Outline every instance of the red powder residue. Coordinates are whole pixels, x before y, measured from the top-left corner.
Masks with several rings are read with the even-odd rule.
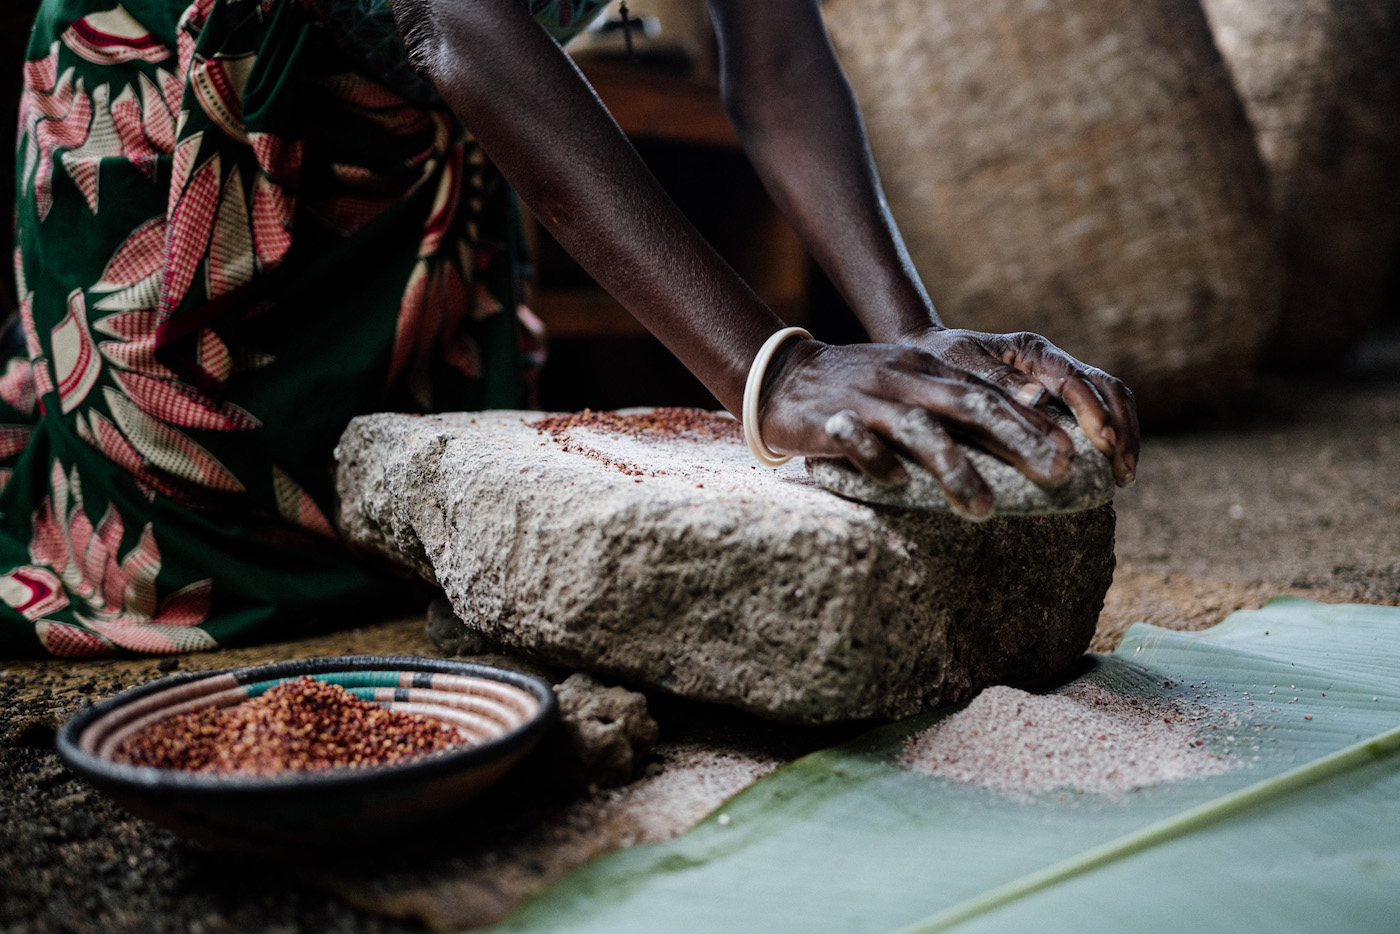
[[[383,765],[419,757],[466,742],[458,731],[424,716],[392,711],[356,696],[340,686],[305,677],[276,686],[253,699],[225,708],[204,708],[183,713],[158,722],[124,741],[115,753],[115,760],[135,765],[194,772],[263,774]]]
[[[587,409],[581,412],[546,416],[529,424],[541,434],[546,435],[566,452],[573,451],[630,476],[661,475],[664,471],[647,470],[631,463],[620,460],[594,448],[575,442],[570,433],[575,429],[586,429],[600,433],[624,435],[641,441],[742,441],[742,427],[737,420],[709,411],[691,408],[658,408],[644,413],[622,414],[613,411],[597,412]]]

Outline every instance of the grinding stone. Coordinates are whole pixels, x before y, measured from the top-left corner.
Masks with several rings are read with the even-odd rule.
[[[1070,414],[1051,410],[1050,414],[1070,436],[1074,446],[1070,477],[1061,487],[1043,488],[1010,465],[989,454],[966,445],[960,445],[964,454],[993,490],[996,502],[991,515],[1037,515],[1078,512],[1112,502],[1115,487],[1111,461],[1096,449]],[[806,464],[809,474],[824,488],[843,497],[872,504],[905,509],[943,513],[954,512],[936,478],[917,463],[901,455],[900,459],[909,474],[909,483],[899,486],[889,486],[873,481],[844,459],[808,458]]]
[[[545,413],[499,411],[418,417],[382,413],[352,420],[337,449],[338,526],[347,539],[406,565],[442,587],[455,613],[472,631],[516,655],[698,700],[728,704],[777,720],[813,723],[874,717],[895,718],[969,698],[986,685],[1044,678],[1077,662],[1092,636],[1113,569],[1113,510],[1107,505],[1070,514],[998,517],[975,524],[953,514],[877,508],[827,493],[796,461],[771,470],[755,464],[736,428],[708,415],[721,437],[672,437],[577,426],[558,436],[537,428]]]

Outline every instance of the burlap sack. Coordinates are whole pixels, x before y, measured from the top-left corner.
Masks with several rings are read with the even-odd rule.
[[[1135,390],[1146,419],[1170,415],[1199,402],[1221,400],[1247,376],[1277,315],[1279,273],[1263,171],[1243,111],[1196,0],[830,0],[824,8],[836,47],[861,103],[889,202],[946,324],[990,330],[1035,329],[1079,357],[1118,374]]]
[[[1374,318],[1400,233],[1400,69],[1396,35],[1400,30],[1400,3],[1395,0],[1202,0],[1219,47],[1234,76],[1269,174],[1273,199],[1280,221],[1285,283],[1280,326],[1271,347],[1281,361],[1336,357],[1349,348]]]

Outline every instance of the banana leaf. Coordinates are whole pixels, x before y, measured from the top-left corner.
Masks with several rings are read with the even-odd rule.
[[[717,932],[841,932],[1110,932],[1200,929],[1214,931],[1400,931],[1400,609],[1279,599],[1258,611],[1237,612],[1213,629],[1191,635],[1138,624],[1111,656],[1099,656],[1081,677],[1119,694],[1181,702],[1206,693],[1245,723],[1228,753],[1239,766],[1222,774],[1136,789],[1115,797],[1078,793],[1012,795],[913,772],[899,764],[905,739],[952,712],[925,714],[796,761],[731,799],[690,833],[668,843],[617,851],[580,869],[520,909],[497,929],[512,932]],[[1202,737],[1224,755],[1228,741],[1223,729]]]

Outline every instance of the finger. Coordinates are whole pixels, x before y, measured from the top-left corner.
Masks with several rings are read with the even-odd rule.
[[[1065,456],[1073,453],[1073,442],[1056,421],[1045,414],[1044,410],[1054,398],[1049,389],[1032,375],[1000,361],[994,356],[984,351],[977,354],[965,353],[950,355],[948,361],[934,359],[925,363],[920,369],[932,376],[951,379],[971,385],[989,387],[1006,395],[1011,401],[1014,409],[1033,430],[1047,437]]]
[[[986,518],[995,506],[995,496],[985,481],[972,465],[954,439],[930,411],[916,408],[894,418],[888,426],[891,439],[916,459],[936,478],[954,510],[965,517],[975,520]]]
[[[860,421],[855,412],[846,409],[829,418],[823,429],[839,451],[865,475],[882,484],[893,486],[905,485],[909,479],[908,473],[895,454],[873,431]]]
[[[1047,388],[1031,375],[988,355],[981,362],[959,359],[958,363],[989,383],[1002,389],[1020,404],[1029,408],[1042,409],[1051,401],[1051,394]]]
[[[1048,438],[1063,455],[1072,456],[1074,450],[1073,441],[1061,425],[1044,410],[1017,403],[1011,408],[1036,431]],[[1044,403],[1047,407],[1054,396],[1046,389]]]
[[[1115,461],[1115,474],[1119,468],[1120,432],[1137,436],[1135,427],[1129,428],[1129,420],[1119,421],[1094,380],[1097,374],[1115,382],[1114,378],[1100,370],[1085,365],[1038,336],[1026,334],[1011,341],[1006,354],[1013,365],[1033,374],[1070,408],[1089,440],[1096,448]],[[1135,425],[1135,415],[1130,422]]]
[[[1016,468],[1031,479],[1044,485],[1059,485],[1068,479],[1070,468],[1069,452],[1073,448],[1065,432],[1043,413],[1020,406],[996,388],[927,377],[907,377],[900,399],[930,410],[954,433],[966,436]]]
[[[1091,379],[1107,407],[1109,415],[1108,421],[1115,434],[1113,453],[1115,480],[1121,486],[1130,486],[1135,482],[1140,442],[1140,432],[1135,402],[1131,392],[1120,380],[1097,368],[1090,368],[1087,377]]]

